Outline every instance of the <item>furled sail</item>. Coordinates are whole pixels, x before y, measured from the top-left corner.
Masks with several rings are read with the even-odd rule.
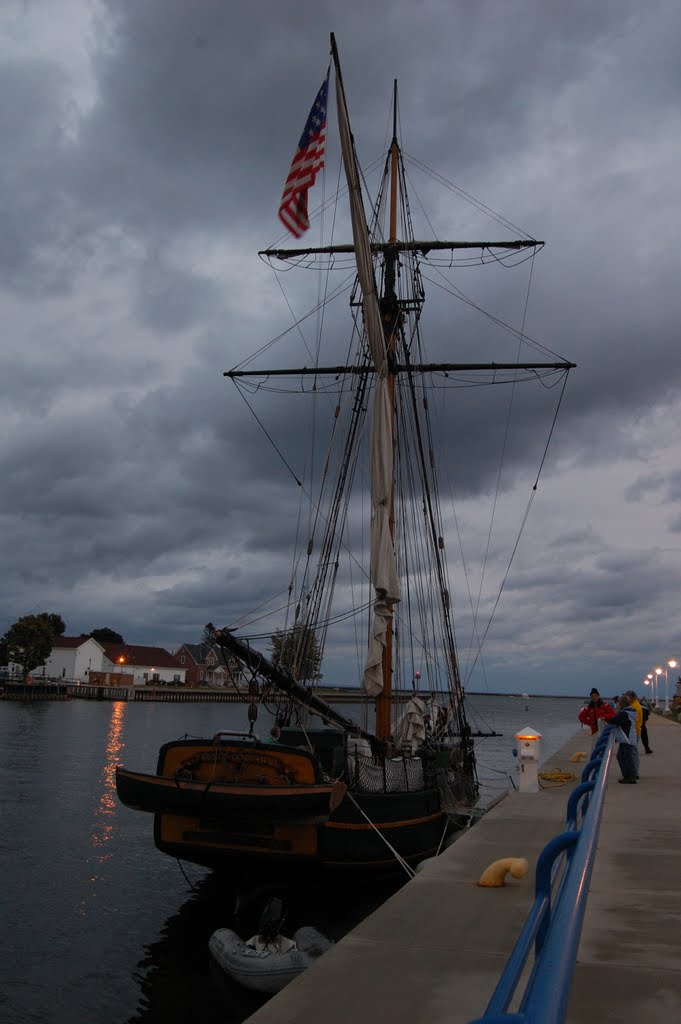
[[[374,615],[363,677],[363,687],[370,696],[376,696],[383,688],[382,659],[392,615],[392,605],[401,599],[393,541],[390,530],[390,520],[393,468],[393,410],[389,384],[387,353],[372,262],[371,249],[342,83],[336,66],[336,90],[341,148],[349,194],[354,248],[361,291],[364,322],[370,350],[376,371],[376,385],[374,390],[371,431],[371,493],[372,509],[370,551],[370,570],[374,593]]]

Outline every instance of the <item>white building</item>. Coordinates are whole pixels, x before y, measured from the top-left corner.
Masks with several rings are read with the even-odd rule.
[[[52,649],[45,665],[33,670],[30,677],[34,683],[50,680],[85,684],[104,685],[142,686],[154,683],[184,685],[186,680],[186,668],[172,655],[163,648],[124,644],[102,644],[90,637],[76,637],[56,636],[53,641]],[[19,666],[10,666],[18,676],[21,671]]]
[[[90,672],[102,671],[105,659],[104,647],[97,641],[90,637],[74,637],[56,636],[53,641],[52,650],[44,666],[34,669],[31,675],[34,682],[39,682],[43,679],[88,682]]]

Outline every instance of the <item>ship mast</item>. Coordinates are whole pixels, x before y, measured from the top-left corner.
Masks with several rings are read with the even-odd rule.
[[[399,312],[395,286],[397,254],[395,247],[397,240],[397,217],[398,161],[399,157],[397,137],[397,82],[395,79],[393,94],[393,135],[389,155],[390,177],[389,212],[389,247],[385,254],[385,267],[383,293],[381,300],[381,311],[389,367],[388,386],[392,414],[393,452],[396,415],[395,404],[395,391],[396,373],[395,369],[396,335],[399,325]],[[383,690],[376,696],[376,735],[381,739],[387,739],[392,731],[393,647],[393,622],[392,617],[393,603],[389,602],[388,607],[391,614],[387,624],[386,639],[382,660]],[[394,547],[395,526],[394,471],[391,492],[389,522],[390,540]]]
[[[371,575],[375,596],[369,653],[363,679],[365,691],[376,700],[376,737],[384,740],[391,736],[394,660],[393,611],[401,596],[395,554],[395,508],[396,376],[405,375],[415,414],[414,377],[423,374],[478,370],[497,371],[569,372],[576,364],[564,360],[503,363],[425,363],[411,361],[411,346],[403,343],[404,322],[413,314],[417,317],[424,297],[419,293],[406,300],[398,295],[398,276],[401,257],[426,257],[431,251],[480,249],[498,259],[500,252],[542,248],[543,242],[530,238],[500,241],[425,241],[413,239],[407,211],[402,240],[398,239],[398,207],[404,175],[397,135],[397,82],[393,94],[393,137],[385,166],[389,220],[387,241],[370,238],[361,194],[359,174],[334,36],[330,44],[336,71],[339,129],[349,195],[353,242],[305,249],[268,249],[259,254],[267,258],[285,260],[318,254],[355,254],[369,361],[346,366],[305,366],[292,369],[247,370],[235,368],[223,374],[231,379],[291,375],[298,377],[348,374],[374,377],[371,450],[375,457],[372,468],[372,558]],[[464,756],[464,768],[474,772],[472,734],[463,712],[462,692],[451,621],[446,576],[432,502],[424,477],[424,502],[436,563],[436,573],[443,602],[443,648],[449,664],[449,673]],[[376,286],[374,258],[382,260],[382,284],[380,298]],[[374,549],[383,551],[383,563],[374,562]],[[423,446],[419,456],[424,467],[428,458]],[[227,648],[236,639],[226,633]]]

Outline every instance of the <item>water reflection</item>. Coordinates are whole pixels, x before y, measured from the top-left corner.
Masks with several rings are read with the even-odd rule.
[[[208,942],[213,930],[227,926],[246,938],[256,932],[259,918],[267,899],[274,894],[283,898],[286,910],[285,933],[290,934],[302,925],[313,925],[336,942],[401,887],[401,881],[371,889],[350,885],[321,885],[306,891],[275,889],[265,884],[239,893],[216,875],[209,875],[195,886],[192,894],[176,913],[167,919],[158,940],[148,944],[133,976],[141,991],[138,1008],[127,1024],[167,1024],[171,1021],[205,1019],[216,1019],[216,1008],[224,1024],[239,1024],[264,1004],[268,997],[245,989],[233,982],[212,960],[208,951]]]
[[[92,834],[92,846],[96,852],[94,859],[102,864],[109,856],[105,849],[113,834],[113,824],[117,806],[115,778],[115,770],[121,759],[120,753],[124,746],[123,737],[124,720],[127,704],[123,701],[118,701],[111,704],[111,714],[104,752],[104,763],[99,777],[100,797],[95,810],[95,817]]]

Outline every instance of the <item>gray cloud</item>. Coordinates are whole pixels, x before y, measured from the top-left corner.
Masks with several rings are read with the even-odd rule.
[[[525,330],[546,348],[575,361],[534,503],[483,651],[489,688],[589,690],[596,670],[618,690],[680,642],[674,615],[678,552],[679,447],[676,437],[681,369],[676,350],[681,311],[675,238],[679,193],[679,12],[676,4],[608,0],[557,5],[528,0],[514,2],[345,5],[301,0],[295,29],[285,5],[189,4],[177,1],[73,3],[71,33],[62,32],[47,8],[28,21],[18,6],[3,12],[7,54],[0,68],[0,124],[8,140],[0,168],[0,301],[3,315],[0,549],[4,569],[0,616],[4,622],[49,605],[64,615],[71,633],[107,623],[131,640],[175,645],[196,638],[204,621],[235,622],[247,608],[275,608],[293,570],[289,542],[298,527],[301,490],[293,478],[308,479],[304,441],[335,400],[332,393],[299,399],[265,390],[244,397],[220,375],[285,329],[318,300],[315,275],[275,277],[256,255],[280,233],[275,207],[307,109],[326,69],[329,27],[337,32],[358,152],[366,165],[384,151],[392,78],[398,76],[404,151],[549,244],[533,264]],[[474,594],[482,571],[490,511],[500,484],[477,626],[491,610],[544,453],[558,392],[534,383],[511,388],[434,390],[429,397],[444,448],[441,470],[449,559],[467,664],[475,661],[475,641],[450,499],[455,502]],[[531,267],[425,268],[428,305],[423,322],[433,359],[526,359],[535,352],[446,292],[453,287],[517,328],[523,321]],[[409,163],[417,235],[435,229],[441,237],[506,237],[512,231]],[[314,316],[263,352],[256,366],[309,365],[316,341]],[[334,190],[339,153],[331,117],[325,198]],[[326,315],[350,324],[345,292]],[[497,423],[509,421],[503,468]],[[341,207],[336,237],[345,237],[348,216]]]

